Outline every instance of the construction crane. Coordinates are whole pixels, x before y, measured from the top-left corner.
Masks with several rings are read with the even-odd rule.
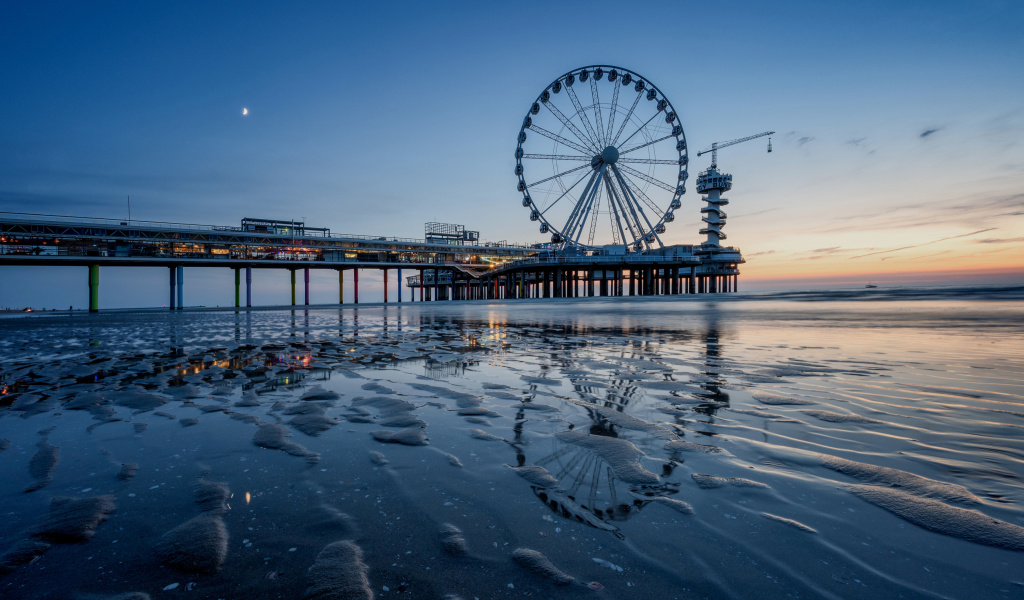
[[[709,152],[712,152],[712,159],[711,168],[714,169],[717,167],[717,150],[737,144],[762,137],[773,135],[775,131],[769,131],[746,137],[724,142],[715,142],[707,148],[697,153],[698,157]],[[771,140],[769,138],[767,151],[770,153],[772,151]]]

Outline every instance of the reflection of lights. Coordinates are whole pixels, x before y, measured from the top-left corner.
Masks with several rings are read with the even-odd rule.
[[[246,504],[249,504],[251,500],[251,494],[248,492],[246,492],[245,495]]]

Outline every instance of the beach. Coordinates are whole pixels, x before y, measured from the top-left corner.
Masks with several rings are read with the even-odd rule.
[[[5,598],[117,597],[129,593],[206,598],[581,598],[1018,598],[1024,590],[1024,288],[1008,287],[677,297],[562,299],[245,310],[113,311],[96,314],[11,315],[0,318],[0,593]]]

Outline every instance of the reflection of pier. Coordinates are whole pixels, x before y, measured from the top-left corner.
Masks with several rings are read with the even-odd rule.
[[[290,270],[291,304],[296,305],[297,272],[302,271],[304,302],[308,306],[310,269],[330,269],[338,272],[338,304],[344,304],[345,271],[350,271],[354,304],[359,302],[359,271],[364,268],[382,272],[384,283],[384,303],[388,303],[388,272],[397,269],[397,302],[402,302],[402,283],[411,288],[410,301],[662,295],[735,291],[741,257],[735,248],[723,248],[710,255],[703,246],[672,246],[640,252],[623,252],[620,247],[552,250],[548,244],[481,243],[477,234],[457,225],[428,223],[424,239],[333,234],[329,229],[308,227],[302,222],[244,219],[239,227],[0,213],[0,265],[87,266],[90,311],[99,310],[99,268],[106,266],[163,267],[169,270],[169,308],[184,307],[184,267],[225,267],[234,270],[235,306],[241,308],[244,279],[244,306],[252,307],[253,268]],[[418,273],[402,282],[403,268]]]

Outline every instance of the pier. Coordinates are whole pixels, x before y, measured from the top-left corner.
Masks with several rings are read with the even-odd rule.
[[[235,307],[253,307],[252,286],[254,268],[290,270],[291,304],[309,304],[309,270],[326,269],[338,271],[338,304],[346,304],[343,285],[346,277],[351,277],[353,294],[348,303],[359,304],[359,271],[368,269],[380,271],[386,283],[392,274],[406,285],[398,287],[397,302],[705,293],[736,292],[741,255],[736,248],[711,253],[703,246],[671,246],[642,253],[625,252],[618,246],[579,252],[561,250],[548,244],[519,244],[479,241],[479,234],[451,224],[427,223],[423,239],[343,234],[293,221],[245,218],[238,227],[0,212],[0,265],[84,266],[91,312],[98,311],[102,266],[163,267],[168,269],[168,308],[182,310],[186,301],[186,267],[222,267],[233,272]],[[402,287],[408,287],[409,295],[403,298]],[[390,303],[385,286],[384,301]]]

